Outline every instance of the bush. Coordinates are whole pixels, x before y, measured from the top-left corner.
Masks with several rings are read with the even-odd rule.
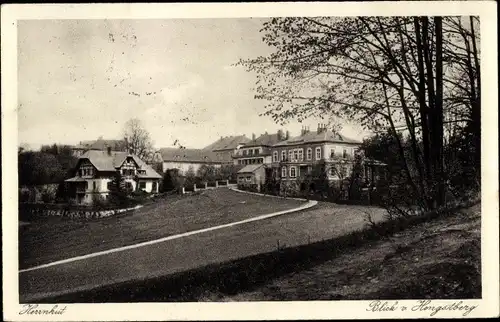
[[[164,177],[162,183],[160,187],[161,188],[160,192],[166,192],[178,190],[180,186],[180,181],[179,174],[177,169],[167,169],[164,175]]]
[[[52,203],[54,201],[54,197],[53,192],[52,194],[49,190],[45,190],[41,192],[41,198],[44,203]]]

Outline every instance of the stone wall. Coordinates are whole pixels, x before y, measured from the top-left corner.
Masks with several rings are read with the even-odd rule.
[[[35,219],[50,217],[61,217],[79,219],[95,219],[108,217],[125,212],[141,208],[143,205],[138,205],[134,207],[118,209],[94,209],[82,207],[65,205],[51,204],[23,203],[19,203],[19,220],[28,221]]]

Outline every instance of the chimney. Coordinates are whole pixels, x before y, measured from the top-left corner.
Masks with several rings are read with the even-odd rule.
[[[111,148],[109,145],[107,148],[107,153],[110,157],[111,153]]]
[[[252,140],[255,140],[256,138],[256,137],[255,133],[252,133]]]
[[[279,129],[277,132],[277,136],[279,141],[285,140],[284,139],[284,135],[283,130]]]
[[[322,123],[318,124],[317,132],[318,134],[321,133],[325,132],[327,127],[326,126],[325,124],[320,124]]]
[[[287,129],[286,133],[285,140],[288,140],[290,136],[290,133]]]

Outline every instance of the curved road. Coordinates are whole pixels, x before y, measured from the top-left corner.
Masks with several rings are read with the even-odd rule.
[[[112,252],[96,257],[89,257],[81,260],[65,262],[56,265],[19,272],[19,284],[20,302],[33,302],[41,299],[71,292],[87,290],[100,286],[113,284],[138,279],[143,279],[167,275],[211,264],[220,263],[240,258],[276,250],[278,243],[281,247],[291,247],[337,237],[364,228],[368,212],[374,221],[381,221],[384,217],[384,210],[373,207],[349,206],[324,203],[319,203],[315,208],[257,221],[246,222],[235,226],[230,226],[167,240],[117,252]]]

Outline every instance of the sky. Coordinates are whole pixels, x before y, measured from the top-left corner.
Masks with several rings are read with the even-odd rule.
[[[254,99],[255,75],[232,65],[239,60],[268,54],[271,49],[265,45],[259,32],[264,20],[248,18],[235,19],[91,20],[30,20],[18,21],[18,117],[19,142],[36,149],[42,144],[76,144],[81,141],[96,139],[101,136],[107,139],[121,139],[125,122],[132,118],[139,118],[152,137],[155,147],[169,147],[177,140],[186,147],[201,148],[224,136],[246,134],[250,139],[252,134],[273,133],[281,128],[296,136],[304,124],[314,130],[319,120],[310,119],[301,124],[292,121],[285,126],[276,125],[270,117],[259,116],[264,110],[265,101]],[[360,139],[366,135],[357,125],[345,124],[342,135]]]

